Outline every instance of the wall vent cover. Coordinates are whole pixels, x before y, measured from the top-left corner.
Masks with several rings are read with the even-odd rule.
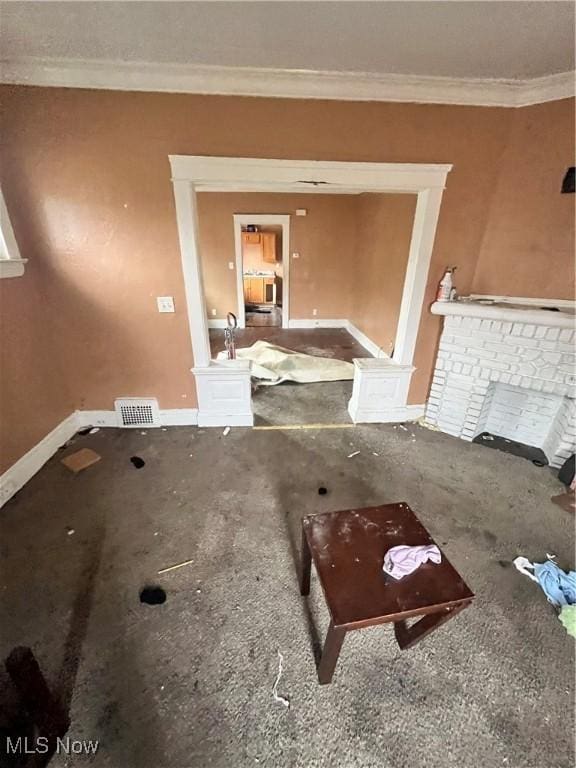
[[[124,398],[115,400],[115,410],[118,416],[119,426],[131,428],[145,427],[155,427],[160,426],[160,416],[157,399],[152,398]]]

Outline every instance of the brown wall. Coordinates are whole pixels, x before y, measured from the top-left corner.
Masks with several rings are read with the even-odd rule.
[[[357,237],[355,253],[353,284],[354,290],[349,320],[389,355],[393,350],[407,264],[416,203],[416,195],[365,194],[357,196]]]
[[[574,222],[575,208],[573,195],[560,193],[562,180],[568,167],[574,165],[574,100],[566,100],[513,111],[511,137],[501,163],[497,187],[494,194],[474,276],[473,287],[476,293],[530,297],[574,299]]]
[[[60,340],[67,337],[66,321],[59,310],[60,294],[54,290],[49,264],[38,263],[36,269],[29,269],[22,278],[0,279],[0,474],[43,438],[75,409],[76,402],[70,384],[69,376],[64,364]],[[21,236],[20,245],[33,260],[34,252],[28,249],[26,235]]]
[[[44,349],[58,348],[63,375],[77,408],[109,409],[118,395],[157,395],[162,408],[195,406],[195,392],[191,373],[192,355],[187,324],[168,153],[329,160],[453,163],[442,207],[426,295],[429,304],[446,264],[459,264],[458,288],[470,290],[490,211],[493,194],[509,138],[520,134],[510,133],[515,111],[506,109],[398,104],[260,99],[3,86],[1,179],[17,238],[25,243],[24,256],[30,256],[28,270],[42,275],[41,289],[54,297],[55,323],[38,323],[49,330]],[[423,402],[426,398],[441,320],[423,312],[409,402]],[[24,454],[36,441],[35,413],[14,409],[9,397],[3,402],[3,434],[18,434],[16,453]],[[37,377],[33,354],[25,376],[17,349],[4,354],[6,389],[14,391],[18,374],[25,381]],[[6,280],[3,289],[25,302],[35,302],[31,281]],[[558,130],[569,136],[573,125],[554,103],[537,109],[533,114],[544,121],[549,111],[563,122]],[[177,309],[174,315],[157,313],[155,296],[174,295]],[[521,205],[509,210],[509,226],[520,229],[527,218]],[[2,326],[9,335],[19,316],[3,308]],[[532,173],[526,184],[538,187],[539,174]],[[60,417],[54,396],[54,418]]]

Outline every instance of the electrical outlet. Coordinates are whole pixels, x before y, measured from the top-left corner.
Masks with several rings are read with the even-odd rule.
[[[218,311],[214,308],[212,308],[211,312],[212,316],[216,316],[217,312]]]
[[[229,270],[233,270],[235,269],[235,265],[234,262],[230,261],[229,263],[228,261],[228,266]]]
[[[317,316],[317,310],[315,307],[312,311],[313,316]]]
[[[300,256],[299,252],[293,252],[292,254],[292,258],[294,259],[298,259]]]
[[[295,214],[296,212],[296,216],[306,216],[307,214],[307,209],[303,208],[299,208],[301,209],[296,209]]]
[[[175,313],[174,301],[173,297],[169,296],[162,296],[157,298],[157,305],[159,313]]]

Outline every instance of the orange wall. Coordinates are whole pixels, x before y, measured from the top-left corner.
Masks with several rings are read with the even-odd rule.
[[[26,451],[42,439],[75,409],[76,403],[71,387],[70,378],[64,364],[60,341],[68,335],[65,318],[60,311],[60,294],[54,287],[50,265],[37,260],[35,269],[29,269],[21,278],[0,279],[0,473],[17,461]],[[20,248],[32,259],[36,259],[34,250],[28,248],[29,241],[23,232],[20,237]]]
[[[574,166],[574,100],[565,100],[513,111],[511,137],[501,163],[498,183],[491,203],[489,216],[474,276],[473,287],[476,293],[529,297],[574,299],[574,262],[575,250],[574,233],[575,195],[560,194],[561,184],[568,166]]]
[[[24,256],[31,257],[27,269],[42,275],[41,289],[55,298],[47,312],[59,317],[45,326],[39,313],[38,325],[53,335],[67,391],[73,394],[74,406],[89,409],[110,409],[119,395],[156,395],[162,408],[193,407],[197,402],[190,368],[193,362],[187,324],[168,153],[302,159],[400,162],[453,163],[442,207],[426,295],[429,304],[446,264],[459,264],[458,287],[463,291],[471,290],[478,252],[487,247],[484,235],[494,193],[509,139],[520,135],[511,131],[515,110],[450,106],[245,98],[3,86],[0,90],[3,102],[1,160],[3,188],[18,240],[25,243]],[[409,402],[423,402],[426,398],[441,320],[423,311]],[[23,453],[35,443],[36,426],[24,426],[36,413],[13,409],[9,398],[3,402],[3,433],[19,435],[17,453]],[[16,349],[5,354],[3,374],[9,391],[14,391],[18,375],[27,382],[38,375],[32,360],[25,376]],[[6,280],[2,290],[31,303],[36,300],[29,281]],[[174,315],[157,313],[155,296],[174,295],[177,310]],[[520,229],[529,218],[520,202],[509,210],[509,226]],[[9,334],[19,315],[3,308],[2,329]],[[532,113],[544,121],[548,113],[558,114],[558,105],[539,107]],[[539,173],[532,173],[522,194],[530,195],[539,182]],[[560,131],[569,135],[573,125],[564,114]],[[60,416],[54,396],[54,420]]]
[[[354,263],[353,297],[349,320],[389,355],[393,350],[407,264],[416,203],[416,195],[364,194],[357,197],[357,238]]]

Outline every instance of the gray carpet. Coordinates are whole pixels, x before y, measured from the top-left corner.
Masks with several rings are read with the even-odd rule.
[[[330,424],[352,423],[347,408],[352,392],[353,381],[337,381],[306,384],[299,384],[288,382],[272,386],[267,385],[255,387],[252,402],[256,425]]]
[[[2,658],[18,643],[32,646],[52,686],[71,704],[71,737],[99,739],[101,745],[94,759],[55,757],[50,765],[121,768],[270,767],[511,768],[573,767],[574,646],[537,586],[509,565],[518,553],[537,560],[554,551],[562,565],[573,565],[573,520],[548,500],[561,487],[551,472],[520,459],[419,428],[405,432],[387,425],[311,432],[268,432],[180,429],[137,431],[104,430],[79,439],[67,452],[87,445],[101,453],[103,461],[74,477],[55,458],[0,512]],[[411,650],[400,652],[386,626],[352,633],[345,642],[332,685],[318,687],[312,650],[315,632],[323,635],[328,621],[314,573],[310,606],[298,594],[294,563],[300,539],[299,522],[303,514],[403,500],[411,504],[477,595],[475,604]],[[137,594],[145,583],[161,583],[169,595],[164,606],[141,606]],[[279,649],[284,655],[284,674],[278,689],[292,701],[289,711],[272,699]],[[157,569],[192,557],[194,564],[159,577]],[[128,461],[137,454],[147,463],[138,471]],[[326,497],[316,494],[320,484],[329,488]]]

